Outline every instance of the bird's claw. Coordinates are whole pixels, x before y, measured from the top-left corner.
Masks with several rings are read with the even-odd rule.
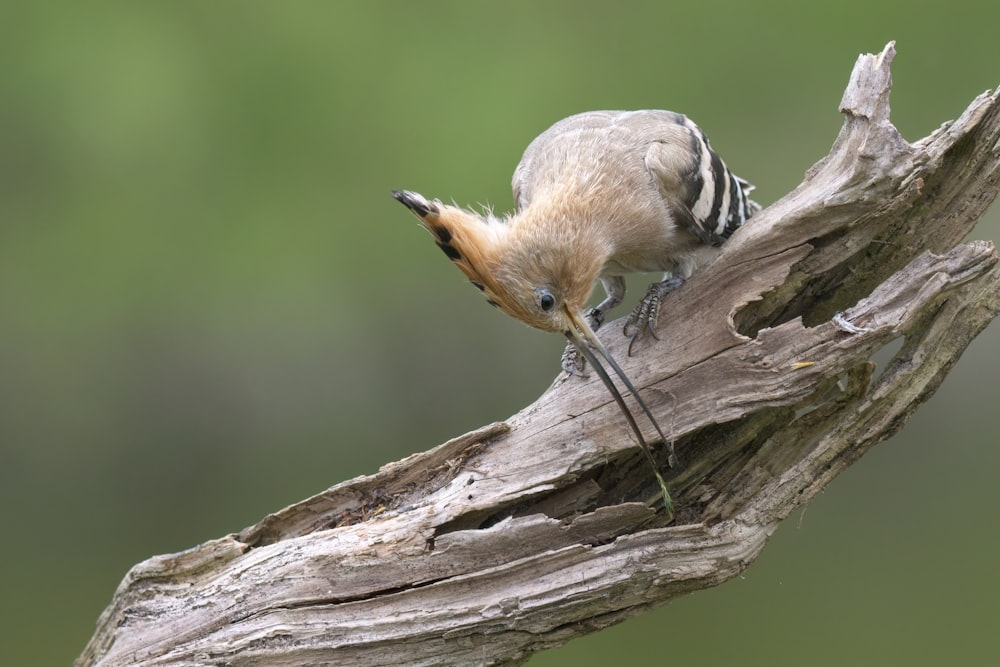
[[[566,347],[561,358],[561,364],[562,370],[570,375],[585,377],[583,370],[587,363],[573,343],[569,343]],[[604,321],[604,313],[596,308],[592,308],[584,314],[592,330],[596,331]]]
[[[566,346],[561,358],[561,366],[563,371],[572,376],[574,375],[584,377],[583,369],[585,365],[585,361],[580,354],[578,349],[571,343]]]
[[[648,335],[657,340],[656,327],[662,300],[666,295],[680,287],[685,282],[683,278],[675,276],[650,285],[646,294],[629,316],[623,328],[623,334],[630,339],[627,354],[631,356],[636,342]]]

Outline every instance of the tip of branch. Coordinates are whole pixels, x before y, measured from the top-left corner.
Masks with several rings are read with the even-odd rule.
[[[840,112],[853,116],[866,118],[877,122],[889,120],[889,95],[892,84],[890,67],[895,55],[895,41],[890,41],[879,54],[863,54],[859,55],[840,105]]]

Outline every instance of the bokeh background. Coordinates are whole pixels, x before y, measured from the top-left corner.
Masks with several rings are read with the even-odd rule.
[[[905,137],[914,141],[960,113],[979,92],[1000,84],[997,2],[840,2],[336,2],[4,3],[0,10],[0,506],[2,514],[0,625],[4,665],[66,665],[81,651],[118,582],[133,563],[243,528],[273,510],[517,410],[543,391],[557,372],[561,341],[528,329],[487,307],[388,192],[401,186],[462,203],[510,208],[509,177],[525,145],[550,123],[573,112],[603,108],[670,108],[696,118],[733,169],[758,185],[757,199],[768,204],[791,189],[831,144],[839,128],[838,102],[856,57],[897,39],[893,116]],[[532,659],[535,666],[622,664],[891,665],[988,664],[998,659],[1000,542],[996,520],[1000,430],[995,416],[1000,325],[995,324],[973,344],[939,392],[898,437],[878,447],[777,532],[761,558],[743,577]],[[995,208],[974,232],[977,238],[1000,238],[1000,216]]]

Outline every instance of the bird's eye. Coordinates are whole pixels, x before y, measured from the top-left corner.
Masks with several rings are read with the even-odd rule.
[[[539,295],[539,306],[544,312],[548,312],[555,306],[556,300],[554,296],[549,292],[545,290],[540,290]]]

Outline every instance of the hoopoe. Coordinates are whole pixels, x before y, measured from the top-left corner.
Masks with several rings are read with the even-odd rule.
[[[589,111],[557,122],[530,143],[515,170],[512,183],[517,212],[504,217],[470,212],[409,191],[395,190],[392,195],[411,210],[434,237],[438,245],[492,305],[535,328],[564,334],[571,343],[563,357],[563,369],[572,374],[581,372],[581,354],[605,383],[653,466],[669,514],[670,497],[634,417],[593,351],[599,353],[625,385],[667,446],[671,467],[677,462],[672,445],[636,389],[595,334],[607,311],[621,303],[626,290],[624,275],[635,272],[665,271],[662,281],[654,283],[628,319],[623,332],[632,339],[629,347],[646,332],[654,334],[662,298],[718,253],[718,246],[761,207],[746,196],[754,187],[731,172],[711,148],[703,131],[684,115],[667,111]],[[584,310],[596,279],[601,281],[607,296],[593,309]]]

